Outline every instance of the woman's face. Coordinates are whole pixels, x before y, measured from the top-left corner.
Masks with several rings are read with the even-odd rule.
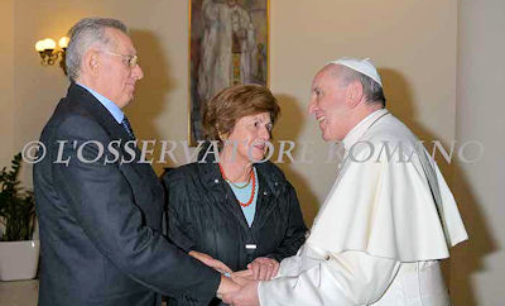
[[[225,150],[232,150],[233,155],[230,157],[238,161],[256,162],[263,159],[267,148],[265,143],[269,141],[271,133],[272,125],[269,112],[264,112],[254,115],[244,116],[237,121],[232,131],[225,140]]]

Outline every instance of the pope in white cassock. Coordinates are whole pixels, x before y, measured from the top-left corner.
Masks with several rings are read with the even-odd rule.
[[[449,257],[449,248],[468,238],[454,199],[437,166],[415,136],[405,125],[386,110],[381,78],[371,61],[345,58],[330,63],[321,69],[313,80],[309,112],[317,118],[324,141],[342,141],[346,151],[345,157],[335,182],[315,220],[308,239],[295,256],[283,260],[275,278],[267,282],[249,281],[235,277],[246,285],[238,292],[224,298],[235,305],[451,305],[438,262]]]

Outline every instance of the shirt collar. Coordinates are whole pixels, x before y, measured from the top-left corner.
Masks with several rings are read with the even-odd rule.
[[[359,141],[359,140],[368,129],[374,123],[383,116],[389,113],[387,109],[379,109],[370,114],[358,123],[345,137],[342,141],[344,145],[346,151],[350,150],[350,149],[355,143]]]
[[[120,125],[124,118],[124,114],[120,108],[113,102],[109,99],[100,94],[88,87],[82,84],[78,83],[77,84],[85,89],[95,97],[109,112]]]

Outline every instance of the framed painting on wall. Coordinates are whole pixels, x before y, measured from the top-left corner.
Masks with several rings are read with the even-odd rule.
[[[191,145],[196,145],[198,141],[204,139],[201,124],[201,108],[202,104],[224,88],[238,84],[259,84],[267,87],[268,79],[269,54],[268,50],[269,24],[269,0],[190,0],[189,15],[189,88],[190,94],[189,113],[189,141]]]

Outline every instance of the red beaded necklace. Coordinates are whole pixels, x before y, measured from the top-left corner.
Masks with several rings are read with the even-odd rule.
[[[241,201],[237,199],[238,203],[243,207],[247,207],[252,204],[254,198],[256,183],[256,178],[254,174],[254,170],[251,171],[250,179],[252,179],[252,186],[251,195],[249,199],[246,203],[242,203]],[[221,174],[223,178],[223,179],[227,180],[226,176],[222,167],[220,163],[218,163]]]

